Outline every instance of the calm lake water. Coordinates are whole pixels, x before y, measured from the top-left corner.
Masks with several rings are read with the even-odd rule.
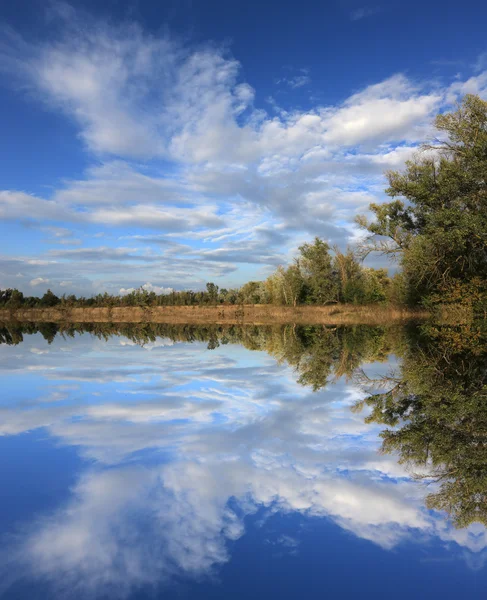
[[[306,327],[190,327],[159,325],[93,325],[58,331],[57,325],[0,326],[1,399],[0,404],[0,597],[9,599],[72,598],[184,599],[317,598],[484,598],[487,590],[487,552],[486,517],[487,448],[486,354],[482,330],[466,333],[458,328]]]

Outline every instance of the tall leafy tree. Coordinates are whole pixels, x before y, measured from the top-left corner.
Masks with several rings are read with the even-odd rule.
[[[323,240],[317,237],[312,244],[306,243],[299,247],[300,252],[299,265],[305,284],[308,289],[308,300],[313,303],[324,304],[337,300],[338,289],[336,273],[333,267],[332,257],[330,253],[330,246]]]
[[[49,288],[46,293],[43,296],[40,301],[40,305],[43,307],[53,307],[59,304],[60,304],[60,300]]]
[[[211,304],[216,304],[218,300],[218,296],[219,288],[217,285],[212,282],[208,282],[206,285],[207,290],[208,302]]]
[[[381,205],[372,204],[370,208],[376,215],[372,223],[362,217],[357,220],[370,234],[363,248],[363,254],[374,251],[400,256],[410,303],[418,303],[439,292],[445,297],[458,282],[469,284],[474,280],[487,279],[487,103],[477,96],[467,95],[456,111],[436,116],[435,124],[440,138],[433,144],[425,145],[415,159],[408,161],[403,172],[391,171],[387,173],[389,187],[385,192],[395,200]]]
[[[296,306],[301,300],[304,288],[304,280],[298,263],[290,265],[284,272],[283,283],[283,293],[286,300],[286,304]]]

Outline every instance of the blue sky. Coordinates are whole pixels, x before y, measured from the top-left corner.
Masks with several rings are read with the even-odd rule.
[[[0,234],[3,241],[0,258],[0,288],[16,287],[28,294],[42,294],[46,289],[83,294],[125,290],[145,284],[150,289],[202,287],[208,279],[227,287],[262,278],[294,255],[299,244],[317,235],[344,247],[358,236],[353,217],[366,211],[371,201],[384,201],[384,170],[400,168],[422,141],[434,138],[431,120],[437,112],[451,109],[466,92],[487,96],[486,4],[475,2],[367,2],[359,0],[324,2],[151,1],[62,3],[20,0],[0,6],[0,165]]]

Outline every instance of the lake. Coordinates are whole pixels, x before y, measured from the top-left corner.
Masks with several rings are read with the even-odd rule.
[[[0,597],[5,599],[76,598],[172,599],[329,598],[484,598],[487,582],[487,455],[486,338],[483,326],[473,327],[414,325],[392,327],[264,326],[90,325],[20,324],[0,324],[0,364],[2,383],[0,405]]]

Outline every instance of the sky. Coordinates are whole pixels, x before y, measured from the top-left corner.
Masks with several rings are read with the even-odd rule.
[[[202,288],[210,280],[225,288],[263,278],[294,257],[300,244],[318,236],[345,249],[362,235],[353,222],[357,214],[367,214],[369,203],[386,201],[384,171],[401,168],[424,141],[434,140],[433,117],[439,112],[452,110],[466,92],[487,97],[486,3],[470,1],[386,1],[346,0],[286,2],[225,0],[148,0],[62,3],[35,0],[0,3],[0,288],[16,287],[28,295],[41,295],[49,288],[58,294],[122,293],[142,285],[151,290]]]

